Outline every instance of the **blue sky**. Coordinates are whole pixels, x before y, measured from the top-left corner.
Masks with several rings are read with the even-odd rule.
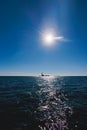
[[[87,5],[86,7],[87,3],[85,0],[63,0],[65,1],[57,0],[7,0],[2,0],[4,1],[0,1],[0,75],[18,75],[25,74],[23,75],[30,74],[28,75],[34,74],[38,74],[42,72],[53,74],[64,75],[87,75]],[[62,41],[56,41],[56,43],[51,47],[47,47],[42,45],[42,36],[41,34],[47,29],[49,30],[52,29],[55,31],[57,35],[61,35],[68,40]]]

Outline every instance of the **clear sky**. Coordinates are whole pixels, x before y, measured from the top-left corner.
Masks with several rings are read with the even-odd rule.
[[[38,74],[42,72],[61,75],[87,75],[87,4],[86,0],[2,0],[4,1],[0,1],[0,75],[11,74],[17,75],[20,74]],[[47,29],[49,34],[50,33],[52,29],[53,30],[57,36],[63,36],[65,40],[58,41],[57,39],[53,45],[51,46],[44,46],[43,43],[42,39],[42,35]]]

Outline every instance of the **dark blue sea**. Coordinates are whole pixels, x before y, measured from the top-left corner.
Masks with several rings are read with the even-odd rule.
[[[39,77],[41,76],[35,77],[30,77],[26,76],[28,77],[0,77],[0,130],[87,130],[87,77],[80,77],[82,76],[76,77],[59,77],[47,76]]]

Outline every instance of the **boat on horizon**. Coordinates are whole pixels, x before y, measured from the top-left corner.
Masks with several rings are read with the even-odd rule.
[[[41,76],[51,76],[46,74],[42,73],[41,73]]]

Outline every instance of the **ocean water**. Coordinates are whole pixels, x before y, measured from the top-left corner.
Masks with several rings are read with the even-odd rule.
[[[47,77],[42,77],[38,76],[40,77],[0,77],[0,130],[87,130],[87,77],[55,77],[51,76]]]

